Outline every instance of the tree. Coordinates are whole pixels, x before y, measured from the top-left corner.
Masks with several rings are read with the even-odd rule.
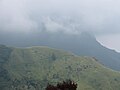
[[[54,53],[52,53],[51,58],[54,62],[56,59],[56,57]]]
[[[77,84],[74,82],[70,80],[66,80],[68,81],[63,81],[62,83],[58,83],[56,86],[48,84],[46,88],[46,90],[76,90],[77,88]]]

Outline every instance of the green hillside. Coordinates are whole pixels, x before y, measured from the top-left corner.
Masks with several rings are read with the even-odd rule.
[[[0,46],[0,90],[44,90],[44,89],[48,83],[55,84],[58,82],[68,79],[74,80],[78,85],[78,90],[120,90],[120,73],[107,68],[102,65],[94,58],[83,56],[85,57],[80,57],[75,55],[71,53],[66,52],[61,50],[58,50],[46,47],[39,47],[19,48],[9,48],[5,46]]]

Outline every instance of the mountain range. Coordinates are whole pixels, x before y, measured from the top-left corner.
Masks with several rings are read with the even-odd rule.
[[[66,17],[52,16],[47,16],[49,17],[40,18],[39,23],[40,23],[38,29],[36,30],[32,30],[29,32],[23,32],[17,31],[19,32],[13,31],[0,31],[0,44],[2,44],[15,47],[21,47],[40,46],[46,46],[65,50],[76,54],[82,56],[89,56],[97,58],[99,61],[99,62],[112,69],[120,71],[120,53],[119,53],[114,50],[108,49],[110,48],[105,47],[98,42],[94,36],[86,32],[84,32],[80,34],[80,31],[88,31],[85,29],[89,29],[87,27],[82,25],[82,20],[80,19],[81,20]]]
[[[77,90],[120,90],[120,73],[111,69],[105,67],[104,65],[100,64],[98,60],[94,58],[86,56],[78,56],[72,53],[69,53],[63,50],[60,50],[47,47],[43,46],[37,46],[24,48],[8,47],[4,45],[0,45],[0,89],[3,90],[44,90],[48,83],[52,84],[56,84],[57,82],[61,82],[64,80],[70,79],[77,83],[79,85],[78,86]]]
[[[97,41],[95,37],[88,33],[84,32],[85,33],[81,33],[81,35],[62,35],[61,33],[61,37],[58,33],[58,35],[51,35],[46,39],[48,40],[43,39],[45,40],[44,43],[40,40],[40,45],[44,45],[49,46],[55,48],[63,49],[81,56],[89,56],[97,58],[99,61],[99,62],[112,69],[117,70],[119,71],[120,69],[120,53],[119,53],[114,50],[112,50],[102,45]]]
[[[88,56],[97,58],[99,61],[99,62],[103,64],[109,68],[120,71],[120,53],[119,53],[114,50],[112,50],[102,45],[96,40],[95,36],[90,34],[86,32],[84,32],[80,34],[68,34],[61,32],[51,33],[46,31],[42,31],[42,32],[31,34],[33,35],[26,36],[24,35],[22,36],[16,34],[16,35],[13,35],[13,38],[9,37],[5,39],[1,37],[2,41],[0,40],[1,43],[9,46],[22,47],[40,46],[46,46],[58,49],[62,49],[67,51],[70,52],[74,53],[80,56]],[[2,34],[5,36],[7,35]],[[17,35],[17,39],[16,36]]]
[[[45,45],[52,47],[66,50],[74,53],[81,56],[89,56],[97,58],[99,61],[99,62],[112,69],[117,70],[119,71],[120,69],[120,53],[119,53],[114,50],[112,50],[102,45],[97,41],[95,37],[88,33],[85,32],[81,33],[81,35],[75,36],[76,35],[70,36],[58,36],[58,39],[57,36],[53,37],[54,36],[49,37],[50,39],[48,40],[49,42]],[[51,38],[52,37],[52,40]]]

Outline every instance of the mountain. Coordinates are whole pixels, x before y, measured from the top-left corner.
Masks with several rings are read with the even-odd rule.
[[[52,84],[56,84],[58,82],[68,79],[70,79],[74,81],[78,84],[78,90],[120,90],[120,73],[116,71],[110,70],[112,69],[107,68],[98,62],[95,58],[83,56],[78,56],[71,53],[69,53],[65,51],[51,48],[43,46],[37,46],[25,48],[21,48],[9,47],[2,45],[0,47],[0,89],[3,90],[44,90],[48,83]]]
[[[11,33],[10,35],[9,35],[4,34],[0,36],[0,42],[3,44],[11,46],[23,47],[38,46],[46,46],[54,48],[61,49],[74,53],[81,56],[89,56],[97,58],[99,61],[101,63],[112,69],[120,71],[120,53],[119,53],[115,51],[110,49],[103,46],[98,42],[94,36],[88,33],[84,32],[80,34],[68,34],[61,32],[51,33],[46,31],[44,26],[44,30],[40,32],[34,32],[33,34],[27,35],[21,35],[15,34],[10,37]],[[10,36],[8,37],[6,36]],[[2,36],[4,37],[1,37]]]
[[[89,35],[91,34],[85,33],[79,34],[81,30],[82,31],[87,31],[88,29],[88,27],[81,24],[83,23],[82,19],[74,18],[76,17],[72,18],[66,17],[67,16],[61,17],[52,15],[50,16],[38,19],[39,23],[40,23],[38,29],[36,30],[31,30],[31,32],[22,32],[8,31],[8,32],[3,30],[3,31],[0,32],[0,44],[2,44],[12,46],[22,47],[37,46],[47,46],[59,49],[61,49],[69,51],[81,56],[88,56],[95,57],[103,64],[112,69],[120,71],[120,53],[117,52],[113,50],[107,48],[101,45],[95,38],[96,37]]]
[[[50,33],[45,33],[47,32],[43,33],[43,35],[41,35],[39,39],[37,44],[35,45],[45,45],[51,47],[65,50],[76,54],[82,56],[88,56],[97,58],[99,61],[99,62],[112,69],[120,71],[120,53],[119,53],[114,50],[108,49],[110,48],[105,47],[98,42],[94,36],[86,32],[84,32],[79,35],[68,35],[61,33],[54,33],[56,34]]]
[[[103,46],[98,42],[94,36],[88,33],[84,32],[80,34],[66,34],[62,32],[51,33],[46,31],[42,31],[42,32],[35,33],[32,35],[28,35],[28,36],[23,35],[23,37],[19,37],[21,36],[16,34],[15,34],[15,36],[7,38],[6,37],[5,41],[3,37],[1,38],[3,41],[0,40],[1,43],[6,45],[13,46],[22,47],[39,46],[46,46],[54,48],[61,49],[74,53],[81,56],[88,56],[97,58],[99,61],[101,63],[112,69],[120,71],[120,53],[119,53],[115,51],[110,49]],[[7,35],[2,34],[5,36]],[[17,35],[17,39],[16,36],[16,35]]]

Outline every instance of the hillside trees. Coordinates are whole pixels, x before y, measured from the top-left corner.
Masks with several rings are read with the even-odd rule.
[[[68,81],[63,81],[62,83],[58,83],[56,86],[48,84],[48,87],[47,85],[46,90],[77,90],[77,84],[74,82],[70,80],[66,80]]]

